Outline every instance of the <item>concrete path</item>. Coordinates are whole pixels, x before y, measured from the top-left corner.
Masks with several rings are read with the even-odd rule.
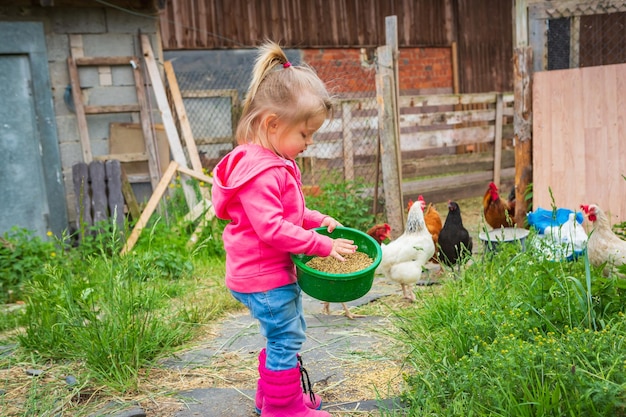
[[[380,415],[376,410],[402,409],[402,405],[397,398],[387,396],[383,389],[377,393],[354,390],[355,385],[363,386],[368,384],[354,384],[355,378],[376,379],[377,372],[384,375],[385,369],[393,368],[399,383],[401,377],[393,360],[384,355],[393,341],[384,332],[391,327],[388,317],[374,316],[350,320],[339,314],[342,310],[341,303],[331,303],[331,315],[321,315],[322,303],[305,294],[303,301],[308,328],[306,341],[302,351],[303,361],[316,392],[324,398],[324,410],[344,416],[350,415],[348,411],[357,411],[359,416]],[[168,359],[163,365],[170,368],[183,369],[217,366],[230,366],[242,370],[224,382],[223,387],[204,388],[181,392],[178,398],[186,403],[184,409],[176,413],[174,417],[250,417],[257,416],[254,411],[254,395],[256,386],[258,353],[265,345],[264,338],[259,333],[257,324],[246,311],[222,321],[217,331],[217,337],[207,340],[204,344],[177,357]],[[393,283],[388,283],[377,277],[371,290],[363,298],[347,303],[351,307],[362,305],[391,294],[401,295],[400,285]]]

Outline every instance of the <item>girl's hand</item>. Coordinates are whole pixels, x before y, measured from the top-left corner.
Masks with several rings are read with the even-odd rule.
[[[331,256],[341,261],[346,261],[341,255],[351,254],[356,251],[357,247],[352,240],[341,238],[333,239],[333,245],[332,250],[329,256]]]
[[[323,227],[327,227],[328,232],[331,233],[336,227],[341,226],[343,225],[333,218],[329,216],[326,216],[322,221],[321,226]]]

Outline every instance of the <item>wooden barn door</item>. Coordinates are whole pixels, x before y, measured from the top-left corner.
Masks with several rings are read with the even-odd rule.
[[[67,227],[67,215],[64,190],[53,111],[43,27],[36,23],[18,23],[0,22],[0,33],[3,39],[0,43],[0,90],[10,105],[0,108],[0,187],[2,194],[0,201],[0,235],[16,227],[27,229],[44,238],[49,230],[58,235]]]
[[[552,208],[551,191],[555,206],[578,210],[581,204],[598,203],[610,217],[611,224],[626,222],[626,131],[626,64],[618,64],[585,68],[538,72],[533,77],[533,207]]]

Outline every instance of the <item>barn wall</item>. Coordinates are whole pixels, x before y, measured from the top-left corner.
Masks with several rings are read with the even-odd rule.
[[[459,79],[460,93],[502,91],[512,91],[512,0],[418,0],[414,1],[394,0],[282,0],[269,2],[262,0],[167,0],[160,17],[163,47],[166,51],[229,49],[250,49],[266,38],[278,41],[287,48],[310,49],[367,48],[369,55],[373,48],[385,44],[385,16],[397,16],[399,48],[420,49],[426,54],[437,53],[440,48],[450,49],[454,41],[458,45]],[[452,72],[452,60],[448,60],[445,71]]]
[[[34,21],[43,23],[47,47],[48,63],[55,115],[55,122],[58,136],[63,178],[70,224],[76,219],[74,194],[72,180],[72,165],[83,161],[76,116],[67,104],[67,87],[70,83],[67,60],[73,50],[74,56],[130,56],[139,54],[138,33],[150,35],[155,54],[162,56],[158,31],[158,22],[154,17],[153,9],[147,9],[144,15],[136,9],[125,11],[114,8],[98,7],[43,7],[22,5],[22,6],[3,6],[0,10],[0,20],[17,22],[22,21]],[[86,87],[83,92],[85,103],[94,100],[101,103],[123,104],[127,102],[136,102],[133,77],[124,71],[117,69],[92,67],[80,69],[81,86]],[[87,116],[93,156],[109,154],[109,126],[111,122],[139,123],[138,114],[128,113]],[[98,88],[102,82],[109,83],[111,89]],[[0,95],[0,105],[11,105],[5,99]]]

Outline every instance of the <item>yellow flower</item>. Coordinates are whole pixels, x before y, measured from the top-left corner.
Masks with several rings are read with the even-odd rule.
[[[50,256],[52,257],[56,257],[56,253],[55,252],[51,252]]]
[[[51,237],[53,235],[52,231],[48,231],[47,234],[48,237]]]

